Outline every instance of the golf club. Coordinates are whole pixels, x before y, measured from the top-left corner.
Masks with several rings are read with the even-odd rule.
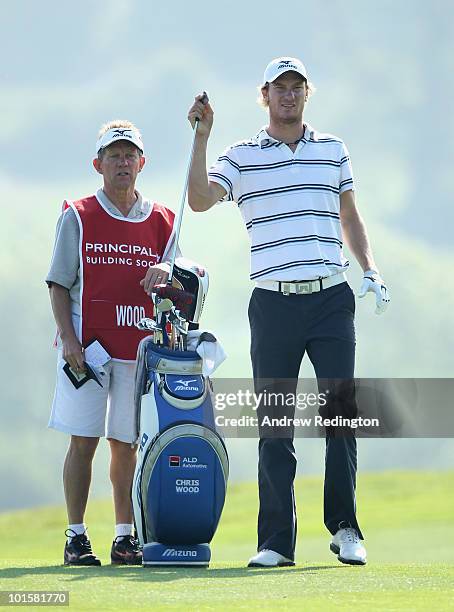
[[[148,318],[143,318],[138,322],[137,326],[139,330],[145,331],[148,330],[152,331],[156,331],[158,328],[158,326],[154,319]]]
[[[163,299],[158,299],[160,300],[155,302],[155,303],[157,311],[161,313],[168,312],[174,307],[173,303],[169,298],[165,298]]]
[[[186,174],[180,206],[177,218],[174,224],[175,229],[174,236],[174,241],[170,263],[170,269],[167,284],[172,286],[172,279],[176,256],[184,208],[186,200],[189,179],[189,175],[192,163],[199,120],[196,118],[193,130],[193,136],[190,154]],[[209,99],[207,94],[204,90],[201,102],[205,105],[207,104]]]

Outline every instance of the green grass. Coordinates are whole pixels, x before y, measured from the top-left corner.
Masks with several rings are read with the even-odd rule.
[[[111,501],[90,501],[87,519],[93,546],[105,565],[100,568],[66,568],[61,566],[65,513],[62,507],[42,508],[0,515],[0,532],[4,559],[0,563],[0,590],[69,590],[71,610],[147,609],[152,610],[269,610],[283,607],[287,610],[429,610],[454,610],[454,473],[387,472],[375,474],[361,474],[358,483],[359,516],[366,539],[369,561],[366,567],[343,566],[328,549],[329,535],[322,525],[322,480],[317,477],[299,479],[296,486],[298,507],[299,529],[296,567],[276,569],[245,569],[245,563],[255,549],[257,492],[255,483],[233,484],[229,489],[225,510],[212,547],[212,563],[209,569],[114,567],[108,565],[113,526]]]

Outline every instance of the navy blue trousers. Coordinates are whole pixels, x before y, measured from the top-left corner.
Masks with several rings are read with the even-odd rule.
[[[254,288],[249,305],[249,319],[251,330],[251,358],[256,392],[295,392],[301,362],[306,352],[313,366],[318,380],[331,381],[333,390],[339,387],[339,381],[354,381],[355,335],[354,322],[355,302],[352,290],[346,282],[310,295],[289,295],[258,288]],[[297,525],[293,484],[297,463],[293,441],[293,431],[286,437],[272,436],[261,430],[259,444],[258,481],[259,487],[258,550],[270,549],[294,560]],[[355,499],[357,460],[356,440],[352,431],[326,429],[326,444],[324,494],[324,522],[330,533],[335,534],[341,525],[356,527],[362,536],[356,517],[356,504]],[[283,407],[260,406],[258,410],[259,422],[264,415],[281,416]],[[345,415],[352,416],[351,396],[344,390],[342,402],[345,406]],[[288,408],[288,416],[293,416],[294,408]]]

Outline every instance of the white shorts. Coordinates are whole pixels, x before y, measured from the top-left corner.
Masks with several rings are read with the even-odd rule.
[[[135,364],[109,360],[103,367],[105,374],[99,378],[103,385],[102,389],[95,381],[90,380],[77,390],[73,385],[63,370],[65,362],[59,349],[57,364],[57,379],[52,409],[48,427],[73,435],[87,437],[106,437],[129,443],[134,443],[137,439],[134,409],[134,378]]]

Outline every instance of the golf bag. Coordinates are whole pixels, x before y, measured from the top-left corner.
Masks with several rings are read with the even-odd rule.
[[[211,381],[202,375],[202,359],[195,350],[176,350],[155,342],[155,337],[149,336],[140,343],[137,358],[135,400],[140,443],[132,490],[134,518],[139,541],[143,548],[143,565],[185,565],[208,566],[211,554],[209,544],[215,533],[224,504],[229,467],[226,447],[216,429],[213,410]],[[201,270],[177,260],[182,272],[175,266],[174,276],[178,278],[183,290],[194,294],[194,301],[186,315],[194,317],[190,322],[195,327],[207,288],[207,280],[202,283]]]

